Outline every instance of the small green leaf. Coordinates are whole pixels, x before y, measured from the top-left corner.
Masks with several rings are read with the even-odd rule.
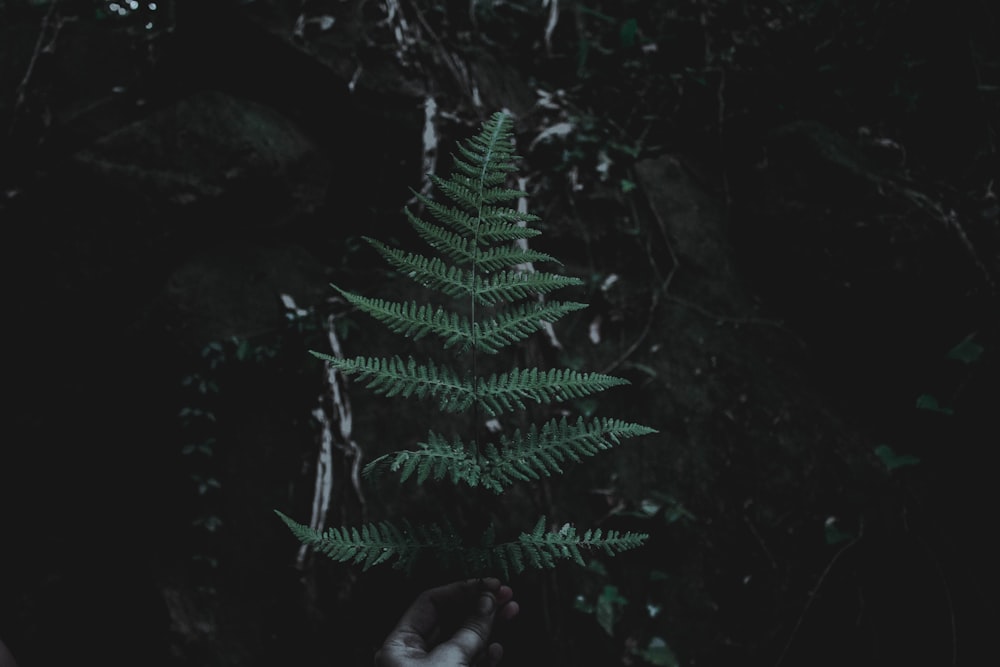
[[[910,455],[902,455],[896,454],[892,448],[887,445],[883,444],[876,447],[874,451],[888,471],[891,471],[898,468],[918,464],[920,459]]]
[[[620,34],[621,46],[624,48],[629,48],[635,45],[637,30],[637,20],[634,18],[630,18],[623,23],[620,30]]]
[[[608,147],[625,154],[633,158],[638,158],[640,152],[640,148],[634,145],[629,145],[613,141],[608,142]]]
[[[983,353],[985,348],[981,345],[970,339],[965,339],[952,348],[947,354],[946,358],[959,361],[967,364],[979,361]]]
[[[933,396],[927,394],[923,394],[916,399],[916,408],[937,412],[948,415],[953,415],[954,411],[952,408],[940,405],[937,399]]]
[[[601,593],[598,598],[595,610],[597,621],[609,636],[613,636],[614,632],[614,626],[620,618],[623,607],[627,604],[627,599],[621,596],[616,585],[605,585]]]
[[[678,667],[679,663],[675,654],[663,638],[659,637],[652,637],[647,647],[639,653],[640,657],[651,665],[655,665],[659,667]]]
[[[627,194],[637,188],[637,184],[633,181],[628,179],[622,178],[620,181],[620,187],[623,194]]]

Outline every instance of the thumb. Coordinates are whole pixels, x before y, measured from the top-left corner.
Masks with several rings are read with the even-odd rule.
[[[464,658],[470,661],[486,649],[493,626],[497,606],[496,599],[493,593],[489,591],[482,591],[477,599],[475,608],[463,621],[461,627],[457,630],[448,643],[458,649]]]

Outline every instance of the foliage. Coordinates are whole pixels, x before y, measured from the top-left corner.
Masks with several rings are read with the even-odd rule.
[[[527,193],[505,187],[515,169],[510,115],[498,112],[483,123],[478,134],[458,146],[452,175],[447,179],[429,176],[448,204],[414,192],[433,220],[428,221],[406,209],[406,219],[436,256],[400,250],[368,236],[365,240],[398,272],[416,282],[428,295],[427,303],[391,301],[380,297],[365,297],[336,287],[348,302],[397,334],[412,338],[437,337],[444,349],[454,351],[447,362],[393,356],[344,358],[312,351],[334,371],[363,383],[370,391],[389,397],[433,399],[441,413],[472,413],[474,423],[541,406],[586,397],[626,383],[624,378],[569,369],[511,368],[487,375],[479,355],[496,355],[586,304],[544,300],[544,295],[561,288],[581,284],[579,279],[553,272],[534,271],[534,262],[555,262],[554,257],[528,249],[526,241],[541,232],[528,225],[539,218],[509,205]],[[495,442],[487,442],[474,425],[472,435],[431,429],[416,448],[386,454],[366,465],[366,474],[387,470],[398,475],[401,483],[414,476],[418,484],[441,480],[502,494],[511,485],[563,473],[563,466],[614,447],[624,439],[654,433],[649,427],[616,419],[580,417],[574,421],[562,416],[500,434]],[[582,552],[596,550],[612,555],[641,545],[647,534],[594,529],[581,532],[569,524],[550,530],[542,516],[529,531],[508,542],[496,543],[492,521],[477,543],[468,545],[447,521],[428,525],[380,522],[353,528],[313,529],[277,512],[299,540],[336,561],[361,565],[364,569],[387,562],[408,570],[425,553],[468,572],[550,568],[563,558],[584,564]]]
[[[628,633],[628,639],[624,642],[630,657],[625,659],[625,664],[633,663],[637,659],[646,664],[676,667],[680,663],[673,649],[663,637],[677,631],[663,615],[663,601],[675,597],[678,593],[670,589],[675,579],[655,567],[649,570],[644,582],[644,599],[630,599],[631,593],[613,580],[607,569],[600,560],[591,559],[583,571],[584,577],[580,583],[581,588],[574,598],[574,611],[591,617],[609,641]]]

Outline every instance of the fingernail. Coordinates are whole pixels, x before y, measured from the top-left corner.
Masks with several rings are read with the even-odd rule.
[[[486,615],[493,613],[495,606],[495,599],[493,595],[488,593],[485,593],[480,596],[478,607],[479,614]]]

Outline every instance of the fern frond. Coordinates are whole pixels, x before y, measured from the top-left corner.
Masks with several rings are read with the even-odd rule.
[[[533,424],[525,435],[519,429],[509,438],[501,438],[499,448],[491,444],[486,447],[481,468],[477,475],[479,484],[497,493],[517,481],[528,481],[563,473],[561,465],[568,461],[576,463],[586,456],[592,456],[618,445],[624,439],[656,433],[655,429],[617,419],[599,418],[586,423],[581,416],[573,425],[565,418],[553,419],[544,424],[540,430]]]
[[[492,354],[507,346],[525,338],[544,327],[545,323],[553,323],[565,314],[587,307],[584,303],[555,301],[543,303],[519,304],[508,311],[497,313],[495,317],[474,327],[468,318],[442,308],[414,302],[395,302],[377,298],[366,297],[349,292],[334,285],[347,302],[384,324],[393,332],[417,340],[430,333],[442,339],[445,350],[456,346],[459,353],[464,352],[474,345],[481,351]]]
[[[474,167],[478,167],[484,178],[492,174],[496,182],[503,182],[504,172],[511,172],[516,170],[515,160],[519,157],[514,153],[514,147],[510,139],[514,120],[506,113],[493,113],[482,125],[480,132],[459,143],[459,151]],[[500,176],[495,174],[501,172]]]
[[[561,263],[549,254],[529,249],[524,249],[514,246],[503,246],[490,249],[479,253],[477,259],[479,271],[483,273],[491,273],[497,270],[535,262]]]
[[[612,387],[627,384],[627,380],[614,376],[596,373],[582,373],[568,369],[552,369],[545,371],[536,368],[516,369],[499,375],[495,374],[488,379],[480,382],[477,394],[481,404],[491,415],[495,416],[505,411],[526,409],[525,400],[546,403],[569,400],[601,392]]]
[[[513,246],[502,246],[483,251],[473,245],[470,239],[415,217],[410,222],[420,235],[431,247],[445,255],[461,266],[467,266],[477,262],[480,272],[488,273],[499,269],[532,262],[549,262],[560,263],[557,259],[545,253]]]
[[[431,214],[436,221],[456,232],[463,237],[471,240],[475,238],[476,227],[479,223],[478,215],[476,211],[467,212],[457,207],[445,205],[418,192],[411,190],[416,198]],[[422,219],[405,207],[403,211],[411,225]]]
[[[550,292],[564,287],[584,284],[580,279],[553,273],[506,271],[492,274],[486,279],[436,258],[429,258],[422,255],[393,248],[373,239],[365,237],[367,241],[381,253],[389,263],[425,288],[439,291],[450,297],[471,296],[479,303],[489,306]]]
[[[479,217],[482,224],[490,225],[499,224],[507,224],[512,226],[523,227],[522,223],[538,222],[540,218],[534,214],[523,212],[508,206],[501,207],[484,205],[479,211]],[[533,235],[541,234],[540,230],[532,228]]]
[[[367,242],[383,255],[387,262],[425,288],[439,291],[450,297],[467,296],[472,290],[471,273],[453,265],[449,265],[437,258],[429,258],[416,253],[407,252],[394,248],[374,239],[363,237]]]
[[[311,350],[312,355],[326,362],[348,377],[354,376],[373,392],[388,397],[396,396],[421,398],[430,397],[439,399],[439,408],[445,412],[460,412],[471,406],[476,397],[470,382],[459,378],[451,369],[428,362],[419,365],[412,357],[405,362],[399,357],[385,358],[365,357],[341,358]]]
[[[446,179],[431,174],[428,179],[451,200],[470,212],[478,211],[482,206],[515,200],[528,194],[522,190],[504,187],[485,187],[491,181],[489,172],[473,177],[460,173],[454,173]],[[501,172],[497,180],[502,182],[504,176]]]
[[[544,294],[568,286],[582,285],[583,281],[579,279],[554,273],[538,272],[518,272],[506,271],[492,274],[485,280],[477,275],[474,286],[473,295],[478,302],[485,305],[495,305],[502,302],[508,302],[535,295]]]
[[[431,174],[427,176],[432,184],[450,200],[471,214],[478,215],[478,209],[483,205],[482,190],[482,184],[478,177],[470,177],[453,173],[448,179]]]
[[[487,205],[505,201],[510,201],[528,194],[521,190],[508,188],[496,187],[483,189],[480,195],[480,201]]]
[[[430,333],[442,338],[445,350],[459,343],[462,350],[466,349],[473,339],[472,326],[468,319],[441,307],[433,307],[429,305],[419,305],[413,301],[405,303],[388,301],[383,299],[366,297],[351,293],[334,286],[350,304],[386,325],[392,332],[415,339],[419,339]]]
[[[539,235],[541,230],[519,224],[533,222],[538,220],[537,216],[508,207],[496,207],[482,206],[474,210],[467,212],[455,207],[442,204],[420,193],[414,192],[415,196],[427,209],[438,222],[471,240],[479,235],[481,244],[504,240],[526,239]],[[489,228],[502,225],[504,229],[503,238],[488,237],[484,239],[481,236],[485,226]],[[421,219],[404,207],[404,212],[411,223]]]
[[[429,478],[440,480],[447,476],[453,484],[464,482],[473,487],[478,486],[481,468],[471,453],[475,450],[475,445],[466,445],[457,437],[449,441],[445,436],[431,431],[426,440],[418,443],[419,449],[393,452],[379,457],[368,463],[363,470],[365,475],[370,475],[376,468],[388,467],[390,471],[399,473],[401,483],[415,474],[419,485]]]
[[[530,238],[541,233],[537,229],[529,227],[521,227],[516,225],[512,225],[503,220],[484,220],[480,222],[477,236],[480,244],[485,245],[501,242]]]
[[[479,349],[490,354],[496,353],[500,349],[525,338],[537,331],[543,329],[546,323],[551,324],[570,312],[586,308],[587,303],[550,301],[542,303],[519,304],[504,312],[497,313],[493,319],[480,323],[476,340]]]
[[[459,552],[462,548],[460,538],[451,526],[434,524],[414,526],[404,520],[402,528],[387,521],[365,524],[359,527],[333,527],[320,531],[295,521],[278,510],[273,510],[302,544],[337,562],[350,562],[366,570],[378,564],[391,562],[395,569],[410,569],[419,556],[427,552],[438,554]]]
[[[458,437],[450,440],[434,432],[429,433],[427,440],[419,443],[418,449],[399,451],[384,455],[367,464],[364,471],[366,475],[381,467],[388,467],[390,471],[399,473],[401,482],[414,475],[421,485],[428,477],[438,481],[447,477],[453,484],[464,483],[471,487],[481,486],[498,494],[515,482],[535,480],[563,472],[561,465],[568,461],[576,463],[586,456],[592,456],[618,445],[623,439],[655,433],[654,429],[616,419],[601,418],[586,422],[581,417],[573,425],[564,418],[550,420],[540,430],[533,424],[525,436],[518,430],[510,438],[502,437],[498,445],[489,443],[482,446],[482,454],[472,456],[477,445],[463,443]]]
[[[516,165],[511,161],[503,161],[497,160],[495,155],[488,171],[484,172],[484,168],[486,161],[485,157],[471,148],[460,143],[456,147],[461,157],[453,156],[453,161],[456,171],[472,178],[482,178],[487,185],[497,185],[504,182],[508,174],[517,170]]]
[[[642,545],[650,537],[645,533],[593,530],[588,530],[581,536],[574,526],[567,523],[557,530],[546,531],[546,516],[541,516],[530,533],[522,533],[517,540],[493,546],[478,553],[474,549],[467,557],[467,562],[477,563],[486,562],[490,568],[499,568],[507,579],[512,572],[519,573],[529,567],[540,569],[554,568],[559,560],[572,560],[580,565],[586,565],[582,552],[598,550],[610,556]]]
[[[452,173],[448,177],[428,176],[443,201],[413,192],[428,217],[422,218],[404,207],[406,219],[435,256],[394,248],[374,238],[363,237],[391,267],[426,289],[466,302],[459,308],[362,296],[336,288],[350,304],[394,332],[415,339],[430,335],[440,338],[446,350],[472,351],[470,368],[460,372],[449,366],[397,356],[341,358],[311,350],[314,356],[380,395],[436,399],[442,412],[455,413],[475,408],[474,419],[527,408],[526,403],[546,404],[582,398],[628,382],[621,377],[563,369],[514,369],[484,378],[477,354],[495,354],[587,304],[536,299],[557,289],[584,284],[580,279],[552,272],[519,271],[521,264],[559,261],[520,242],[541,234],[532,224],[540,219],[512,203],[528,194],[507,184],[516,168],[511,116],[498,112],[482,123],[480,132],[458,145]],[[609,555],[640,546],[649,536],[641,533],[589,530],[581,534],[569,523],[556,530],[546,530],[545,517],[514,541],[497,544],[492,526],[484,533],[478,546],[465,546],[451,526],[372,523],[353,528],[312,529],[277,512],[299,541],[334,560],[360,565],[364,569],[386,562],[408,570],[422,554],[431,554],[446,569],[456,565],[478,573],[501,569],[506,575],[529,568],[550,568],[567,559],[583,565],[585,551],[598,550]],[[537,480],[564,472],[562,467],[616,446],[622,439],[654,433],[654,429],[616,419],[569,420],[562,418],[520,429],[493,442],[481,442],[477,430],[470,440],[431,431],[415,449],[382,455],[364,467],[366,474],[385,466],[406,481],[446,480],[500,493],[515,482]]]

